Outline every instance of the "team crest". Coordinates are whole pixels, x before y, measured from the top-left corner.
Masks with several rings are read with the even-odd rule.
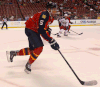
[[[46,15],[43,14],[42,17],[44,20],[46,17]]]

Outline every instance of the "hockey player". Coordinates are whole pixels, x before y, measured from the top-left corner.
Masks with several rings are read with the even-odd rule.
[[[59,21],[59,25],[60,29],[59,33],[57,33],[57,37],[62,37],[60,35],[64,30],[64,36],[68,36],[67,31],[68,33],[68,28],[69,24],[68,15],[66,14],[63,16],[66,18],[62,18],[57,21]]]
[[[59,17],[58,19],[59,29],[61,26],[61,22],[59,21],[65,17]]]
[[[56,9],[56,4],[52,2],[48,2],[47,5],[47,10],[42,11],[37,13],[31,18],[28,19],[25,23],[26,27],[25,25],[25,34],[27,35],[29,43],[29,47],[21,49],[22,50],[16,51],[10,51],[10,55],[9,56],[11,57],[8,57],[8,61],[10,62],[14,62],[13,61],[14,56],[30,55],[30,57],[28,61],[25,66],[25,70],[24,71],[29,74],[31,71],[31,66],[33,62],[37,59],[41,52],[42,52],[43,48],[44,45],[40,36],[40,35],[46,40],[50,43],[51,47],[55,50],[58,50],[59,48],[59,46],[57,42],[51,37],[50,36],[47,30],[47,27],[49,31],[50,29],[48,28],[49,24],[51,24],[54,20],[53,16],[54,17],[55,16],[57,8]],[[7,54],[8,56],[8,51]]]

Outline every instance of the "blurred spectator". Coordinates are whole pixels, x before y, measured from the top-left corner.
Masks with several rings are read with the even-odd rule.
[[[30,0],[31,4],[33,1],[34,0]]]
[[[74,19],[78,19],[77,15],[76,17],[75,15]]]
[[[24,18],[26,21],[27,19],[27,17],[28,13],[32,14],[38,11],[39,10],[38,9],[32,12],[33,9],[31,8],[35,8],[35,2],[36,3],[41,3],[41,1],[43,5],[45,8],[45,3],[44,3],[42,2],[53,1],[57,3],[59,8],[60,8],[61,13],[59,14],[63,15],[63,12],[67,13],[68,15],[70,11],[72,13],[74,14],[71,14],[71,18],[74,19],[74,18],[79,19],[79,18],[83,19],[84,17],[84,19],[88,17],[89,18],[93,18],[94,20],[97,16],[98,17],[96,13],[100,13],[100,0],[18,0],[16,1],[20,1],[18,3],[20,7],[19,9],[23,16],[24,13],[26,15],[26,19]],[[10,6],[9,5],[12,3],[14,5],[13,3],[16,3],[12,1],[14,0],[7,0],[10,4],[8,4],[7,8],[8,6],[9,8],[10,10]],[[1,5],[2,4],[6,4],[5,3],[4,1],[7,1],[5,0],[0,0]],[[9,10],[10,16],[13,15],[15,14],[13,13]],[[34,5],[32,5],[28,6],[28,3],[33,3]],[[0,14],[2,17],[2,14],[4,11]],[[24,9],[27,11],[29,12],[25,12]],[[75,13],[76,11],[77,15],[73,13]],[[23,2],[27,2],[27,3],[23,3]],[[39,11],[42,10],[42,6],[41,9]],[[10,21],[12,19],[11,17]],[[85,16],[83,15],[86,14]],[[59,2],[61,1],[61,3]],[[64,3],[65,2],[67,3]],[[36,7],[37,9],[37,6]],[[31,10],[28,10],[29,9]]]
[[[2,2],[3,1],[0,1],[0,6]]]
[[[89,16],[85,15],[84,14],[83,19],[88,19],[88,17]]]
[[[85,16],[85,19],[89,19],[89,16]]]
[[[19,2],[22,2],[22,0],[19,0]]]
[[[97,14],[94,14],[92,17],[92,19],[97,19]]]
[[[35,2],[36,1],[32,0],[31,3],[34,4]]]
[[[68,11],[64,11],[64,14],[68,14]]]
[[[98,14],[97,19],[100,19],[100,14]]]
[[[74,19],[75,15],[73,12],[70,16],[70,19]]]
[[[36,3],[40,3],[40,0],[37,0]]]
[[[26,0],[23,1],[26,2]]]
[[[87,0],[84,0],[85,3],[87,3]]]
[[[19,17],[17,21],[21,21],[21,17],[20,19]]]
[[[75,5],[74,8],[75,9],[77,9]]]
[[[2,20],[0,15],[0,22]]]
[[[75,0],[72,0],[72,3],[75,3]]]
[[[28,14],[25,18],[25,20],[26,22],[29,18]]]
[[[8,19],[10,19],[10,21],[14,21],[14,16],[12,16]]]

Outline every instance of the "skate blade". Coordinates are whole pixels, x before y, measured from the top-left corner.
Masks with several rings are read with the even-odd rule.
[[[62,36],[57,36],[58,38]]]
[[[67,36],[69,35],[65,35],[63,36]]]
[[[11,62],[10,59],[10,51],[6,51],[7,61],[10,62]]]
[[[28,74],[32,73],[26,69],[23,70]]]

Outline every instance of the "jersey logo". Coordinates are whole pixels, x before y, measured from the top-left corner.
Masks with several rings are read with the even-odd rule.
[[[46,17],[46,15],[43,14],[42,17],[44,20]]]

